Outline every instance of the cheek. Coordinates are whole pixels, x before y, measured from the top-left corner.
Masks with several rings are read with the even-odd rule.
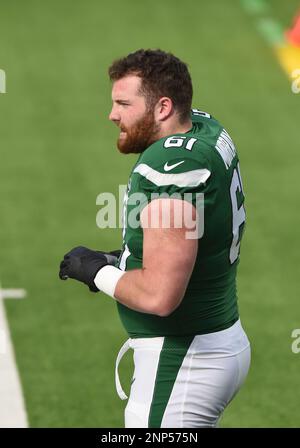
[[[127,129],[131,129],[130,128],[134,127],[134,126],[137,121],[135,117],[131,114],[126,114],[125,116],[124,114],[121,120],[121,124]]]
[[[145,118],[145,108],[139,107],[141,108],[135,107],[130,107],[128,108],[123,110],[121,116],[121,124],[125,127],[129,129],[134,128],[138,122],[139,123],[141,119]]]
[[[123,110],[121,114],[120,112],[120,119],[121,123],[125,125],[126,126],[130,125],[131,119],[130,113],[127,112],[129,111]]]

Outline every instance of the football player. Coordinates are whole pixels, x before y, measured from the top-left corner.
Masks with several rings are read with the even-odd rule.
[[[239,161],[235,146],[230,136],[220,123],[209,114],[197,109],[191,109],[193,89],[187,65],[173,55],[159,50],[139,50],[114,62],[108,70],[112,84],[112,108],[109,119],[119,127],[118,149],[123,154],[135,153],[139,156],[131,172],[124,201],[123,247],[120,254],[94,251],[80,246],[66,254],[61,264],[60,275],[62,279],[72,278],[83,282],[94,292],[102,291],[116,300],[121,320],[129,336],[118,356],[116,366],[116,387],[121,398],[126,399],[118,378],[118,363],[128,347],[134,350],[134,374],[125,415],[125,427],[181,427],[192,428],[216,426],[224,409],[237,393],[246,378],[250,363],[250,344],[240,322],[237,300],[236,277],[245,219],[244,196]]]

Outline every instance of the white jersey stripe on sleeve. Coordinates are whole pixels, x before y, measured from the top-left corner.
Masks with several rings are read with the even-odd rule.
[[[146,164],[142,163],[135,168],[133,172],[138,173],[146,178],[151,182],[158,186],[175,185],[179,187],[196,187],[203,183],[205,183],[212,173],[207,169],[198,169],[181,173],[174,174],[166,173],[160,173],[159,171],[155,170]]]

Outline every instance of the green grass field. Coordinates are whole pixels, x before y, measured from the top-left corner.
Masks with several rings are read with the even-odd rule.
[[[255,28],[255,16],[249,15],[238,0],[186,1],[181,3],[131,0],[73,2],[69,0],[46,2],[30,0],[26,2],[7,2],[0,5],[0,67],[7,72],[7,93],[0,95],[0,187],[1,209],[0,244],[0,277],[3,287],[25,288],[28,292],[26,300],[5,302],[31,427],[122,427],[125,403],[119,400],[114,387],[114,364],[117,353],[126,336],[118,317],[113,300],[103,295],[91,295],[82,284],[58,281],[58,265],[63,254],[78,243],[107,251],[121,246],[121,230],[101,230],[96,227],[96,196],[103,191],[118,193],[118,184],[125,184],[135,156],[121,156],[115,148],[117,129],[107,120],[111,103],[107,68],[112,60],[138,48],[160,48],[173,52],[189,64],[194,84],[194,106],[211,113],[221,121],[233,137],[239,151],[245,191],[248,219],[239,272],[239,303],[242,321],[252,343],[252,366],[246,385],[223,415],[222,427],[300,427],[298,391],[300,356],[291,352],[291,331],[300,327],[299,274],[300,213],[298,209],[300,189],[299,178],[300,149],[299,145],[300,95],[291,94],[290,82],[278,63],[272,50]],[[286,2],[269,0],[268,13],[287,27],[299,4],[298,0]],[[131,353],[122,362],[120,371],[122,385],[128,392],[132,366]]]

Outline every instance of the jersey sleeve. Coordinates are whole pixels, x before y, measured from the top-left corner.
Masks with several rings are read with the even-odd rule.
[[[210,179],[212,174],[211,165],[208,159],[198,151],[196,157],[189,153],[185,154],[185,149],[172,148],[168,149],[161,145],[161,147],[155,148],[139,160],[133,171],[138,178],[138,189],[145,197],[144,205],[150,202],[154,199],[167,197],[190,201],[195,207],[200,194],[204,194],[208,192],[210,185]]]

